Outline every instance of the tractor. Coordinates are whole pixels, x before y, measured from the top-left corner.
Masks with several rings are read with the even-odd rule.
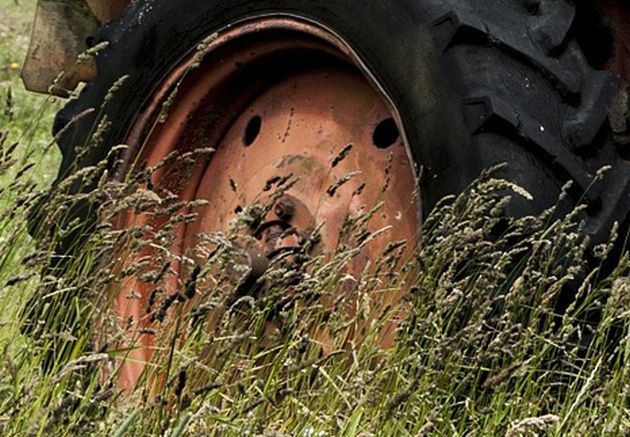
[[[519,185],[527,195],[512,199],[506,210],[514,217],[537,213],[555,204],[567,183],[571,185],[558,210],[568,210],[583,202],[585,231],[594,245],[605,241],[614,222],[626,223],[630,212],[630,5],[626,0],[220,0],[39,0],[22,77],[27,89],[70,98],[58,115],[53,129],[63,156],[56,185],[64,184],[72,172],[100,163],[117,145],[126,145],[108,171],[108,178],[120,180],[146,166],[156,167],[153,183],[183,201],[205,200],[195,221],[179,228],[174,250],[181,253],[198,245],[197,234],[226,229],[234,216],[268,187],[285,182],[288,174],[296,179],[261,217],[252,233],[258,242],[244,254],[250,281],[256,281],[279,254],[300,251],[315,228],[322,232],[314,250],[324,254],[334,250],[345,221],[364,212],[367,205],[382,203],[382,210],[372,218],[372,227],[386,229],[382,239],[365,248],[349,273],[360,272],[376,254],[395,241],[416,241],[425,217],[444,196],[460,193],[485,169],[505,162],[498,175]],[[131,324],[137,344],[120,374],[120,386],[131,389],[140,378],[157,339],[147,334],[157,318],[147,311],[151,287],[130,279],[114,299],[115,312]],[[128,212],[117,219],[117,227],[159,226],[144,214]],[[213,150],[210,157],[200,155],[184,164],[159,165],[173,153],[192,154],[199,150]],[[67,218],[94,223],[94,208],[77,204]],[[174,289],[186,282],[183,265],[172,265]],[[87,188],[79,180],[70,182],[74,194]],[[403,290],[387,299],[400,301]],[[98,131],[99,141],[89,140]]]

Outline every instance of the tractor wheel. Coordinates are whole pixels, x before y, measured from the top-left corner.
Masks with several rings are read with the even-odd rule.
[[[612,74],[591,69],[571,31],[575,11],[568,1],[521,0],[493,1],[453,0],[367,1],[349,0],[221,0],[159,0],[134,2],[120,18],[106,25],[94,40],[108,45],[97,54],[98,77],[56,117],[56,131],[66,127],[59,142],[63,157],[58,183],[73,171],[102,161],[117,144],[129,144],[115,173],[121,180],[143,162],[154,166],[174,151],[187,152],[209,147],[216,150],[212,156],[175,171],[164,170],[162,183],[183,200],[204,199],[210,202],[196,223],[180,235],[182,250],[195,244],[196,233],[224,229],[239,206],[255,199],[262,186],[289,172],[299,180],[285,195],[270,226],[295,228],[298,233],[325,223],[322,251],[331,250],[345,215],[359,214],[363,205],[383,200],[385,213],[378,216],[379,226],[391,226],[388,240],[414,239],[423,218],[444,195],[460,193],[487,167],[504,162],[508,164],[499,175],[521,185],[534,199],[513,199],[508,212],[516,216],[538,212],[555,204],[564,184],[574,183],[564,206],[568,208],[587,200],[587,231],[596,243],[604,239],[613,221],[625,219],[630,203],[626,198],[630,168],[618,155],[607,124],[608,109],[617,89]],[[117,311],[140,322],[148,291],[133,283],[143,296],[137,303],[120,296]],[[141,349],[123,372],[125,387],[135,384],[149,353]],[[329,192],[334,182],[358,171],[361,175],[338,191]],[[603,181],[593,184],[595,174],[604,165],[613,166]],[[353,150],[336,166],[330,165],[350,143]],[[121,226],[138,225],[143,218],[130,217]],[[387,192],[381,193],[386,170],[391,178]],[[90,138],[99,124],[105,126],[96,142]],[[86,214],[87,208],[77,208],[76,215]],[[274,246],[262,254],[271,258]],[[75,191],[86,189],[77,181]],[[420,196],[412,195],[419,185]]]

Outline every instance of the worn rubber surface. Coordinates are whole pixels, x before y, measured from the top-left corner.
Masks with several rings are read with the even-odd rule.
[[[607,117],[617,84],[612,74],[591,69],[573,36],[574,7],[565,0],[299,0],[159,0],[136,2],[120,18],[101,29],[94,42],[108,41],[109,45],[97,55],[98,79],[86,86],[78,99],[72,101],[57,115],[56,132],[88,108],[99,109],[68,128],[59,141],[63,157],[58,183],[74,169],[91,165],[104,158],[112,147],[123,142],[136,114],[168,71],[204,38],[236,22],[261,15],[288,14],[319,23],[343,37],[359,55],[399,110],[421,178],[422,200],[425,215],[443,195],[461,192],[484,169],[496,163],[509,163],[501,175],[523,186],[535,200],[513,199],[509,214],[520,215],[539,212],[555,203],[561,187],[568,181],[574,182],[565,209],[587,200],[587,231],[596,243],[605,239],[613,221],[626,219],[630,206],[629,191],[630,165],[619,157],[611,138]],[[110,125],[100,142],[89,139],[94,127],[106,116]],[[594,175],[604,165],[613,166],[602,182],[593,184]],[[127,76],[109,101],[102,105],[109,90],[121,76]],[[77,163],[78,150],[88,150]],[[74,215],[87,214],[85,206]],[[76,182],[74,191],[84,189]]]

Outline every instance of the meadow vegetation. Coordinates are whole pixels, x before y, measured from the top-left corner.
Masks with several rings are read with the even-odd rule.
[[[243,210],[229,232],[204,235],[200,247],[181,255],[170,250],[178,225],[192,221],[201,202],[186,204],[147,183],[156,168],[145,168],[119,183],[107,177],[105,160],[70,177],[95,182],[88,192],[72,193],[68,182],[51,189],[59,157],[49,132],[59,101],[24,92],[18,78],[34,1],[0,0],[0,434],[5,435],[262,435],[266,436],[475,435],[630,435],[630,258],[625,254],[613,268],[602,268],[616,241],[622,245],[626,235],[613,228],[610,242],[593,248],[583,236],[580,208],[560,218],[552,207],[540,215],[507,220],[502,215],[511,196],[527,195],[523,190],[495,177],[491,168],[461,196],[445,198],[425,221],[418,251],[408,258],[402,245],[391,244],[361,275],[349,276],[345,268],[379,232],[366,226],[379,204],[359,218],[346,220],[338,249],[331,257],[311,256],[296,267],[280,257],[264,275],[264,293],[242,294],[240,277],[231,273],[240,249],[234,242],[241,230],[272,205],[253,205]],[[152,288],[154,323],[147,334],[157,338],[155,352],[139,389],[123,395],[117,385],[117,371],[130,346],[129,331],[113,316],[111,298],[129,277]],[[112,222],[124,210],[146,213],[164,224],[158,228],[117,229]],[[66,218],[76,201],[97,204],[89,234],[81,222]],[[397,340],[392,348],[382,348],[378,337],[392,319],[397,320]],[[381,308],[378,297],[403,288],[407,295],[400,306]],[[175,262],[184,272],[178,291],[169,286]],[[59,254],[59,246],[71,237],[80,242],[74,250]],[[166,160],[188,162],[195,154],[171,155]],[[272,188],[278,197],[291,183],[288,179]],[[329,340],[325,354],[319,340],[322,329]],[[39,237],[35,240],[28,235],[29,222]]]

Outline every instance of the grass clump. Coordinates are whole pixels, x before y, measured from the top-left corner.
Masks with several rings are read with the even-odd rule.
[[[524,434],[588,434],[605,429],[612,435],[628,433],[628,311],[627,298],[629,258],[624,256],[611,276],[603,277],[585,262],[590,250],[578,220],[580,210],[558,220],[551,209],[536,217],[504,219],[510,184],[486,173],[460,197],[444,199],[425,222],[419,250],[407,258],[402,245],[387,248],[362,275],[348,276],[346,266],[360,253],[353,244],[341,245],[333,257],[309,256],[297,269],[279,258],[258,282],[266,284],[263,291],[243,294],[241,279],[231,264],[239,257],[238,230],[251,224],[252,211],[270,207],[262,204],[243,209],[231,232],[202,235],[200,246],[183,254],[170,251],[179,225],[192,221],[203,202],[182,203],[176,196],[142,184],[155,169],[147,168],[122,183],[102,179],[91,192],[78,195],[83,199],[100,199],[98,219],[79,251],[73,251],[61,270],[51,275],[51,251],[76,223],[58,218],[65,202],[77,199],[63,191],[49,196],[44,223],[65,223],[39,240],[37,249],[24,255],[20,276],[6,283],[6,290],[27,279],[33,282],[28,335],[21,334],[25,321],[16,319],[2,347],[5,352],[4,391],[1,408],[5,433],[27,433],[144,435],[225,434],[279,435]],[[112,296],[130,280],[139,287],[151,287],[150,325],[127,326],[110,310]],[[153,356],[139,389],[124,396],[117,386],[119,365],[135,346],[138,332],[155,339]],[[134,211],[153,216],[159,224],[117,229],[114,222],[122,211]],[[367,241],[378,236],[378,231],[366,235],[361,218],[346,226],[341,241]],[[400,306],[382,307],[380,298],[401,289],[408,290]],[[395,345],[383,349],[380,334],[393,326],[398,331]],[[561,314],[557,310],[567,288],[575,290],[577,297]],[[173,287],[174,264],[181,264],[181,280]],[[608,245],[595,251],[604,260]],[[172,161],[191,159],[186,155],[168,157]],[[29,179],[25,173],[16,175],[17,181]]]

